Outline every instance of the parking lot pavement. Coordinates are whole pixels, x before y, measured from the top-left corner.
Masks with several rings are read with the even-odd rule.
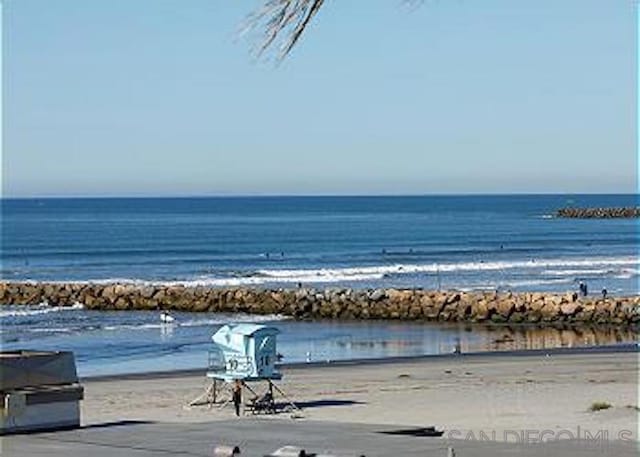
[[[446,457],[448,446],[454,449],[457,457],[492,457],[497,456],[544,457],[636,457],[638,449],[636,442],[613,442],[558,441],[542,444],[523,444],[468,441],[419,436],[405,430],[400,435],[395,427],[386,425],[368,425],[258,418],[241,418],[232,420],[192,424],[179,424],[136,422],[124,422],[95,425],[76,430],[7,436],[1,438],[1,456],[6,457],[137,457],[180,456],[207,457],[212,456],[214,445],[238,445],[243,456],[262,457],[286,445],[293,445],[304,449],[308,452],[338,455],[375,457],[398,456],[414,457],[423,456]]]

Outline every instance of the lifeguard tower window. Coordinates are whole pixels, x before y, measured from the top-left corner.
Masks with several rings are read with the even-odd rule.
[[[275,364],[276,358],[276,335],[280,332],[276,328],[262,325],[250,324],[227,324],[220,328],[212,337],[214,345],[209,354],[209,365],[208,376],[226,381],[239,380],[280,379],[281,375],[276,369]]]

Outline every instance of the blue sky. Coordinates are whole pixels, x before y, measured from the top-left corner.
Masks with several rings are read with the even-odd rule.
[[[3,196],[106,195],[389,194],[552,192],[633,192],[636,188],[636,3],[628,0],[427,0],[418,8],[407,8],[396,0],[327,1],[310,29],[282,66],[253,59],[248,50],[257,40],[236,34],[245,17],[259,2],[221,0],[3,0],[3,82]]]

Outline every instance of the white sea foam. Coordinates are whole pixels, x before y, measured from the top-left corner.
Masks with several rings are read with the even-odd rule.
[[[125,330],[136,330],[153,329],[157,329],[172,325],[171,324],[161,323],[156,324],[148,323],[142,323],[138,324],[127,324],[107,325],[101,328],[106,331]]]
[[[541,273],[545,275],[556,276],[568,276],[577,277],[581,276],[598,275],[596,276],[611,274],[615,273],[621,270],[613,269],[567,269],[563,270],[546,270]]]
[[[275,314],[263,315],[250,315],[246,314],[228,315],[222,315],[218,318],[181,320],[182,315],[173,314],[176,320],[170,323],[165,323],[161,322],[155,323],[127,323],[111,325],[107,325],[101,328],[106,331],[135,330],[161,329],[183,327],[195,327],[221,325],[230,322],[249,322],[254,323],[272,321],[278,321],[287,319],[289,317]]]
[[[571,283],[574,281],[568,278],[566,279],[538,279],[524,280],[508,281],[504,284],[500,284],[500,288],[508,287],[506,288],[515,287],[522,287],[542,285],[565,284]]]
[[[68,333],[72,332],[72,328],[61,327],[59,328],[33,328],[25,330],[31,333]]]
[[[101,279],[90,281],[80,281],[80,283],[87,283],[103,285],[107,285],[116,283],[120,284],[143,285],[147,285],[148,281],[136,279],[128,278],[104,278],[106,279]]]
[[[613,277],[617,279],[630,279],[639,275],[640,275],[640,270],[636,269],[623,269],[619,271],[613,276]]]
[[[309,283],[328,283],[346,281],[363,281],[381,279],[384,277],[384,273],[341,274],[339,270],[306,270],[308,273],[274,276],[276,275],[264,275],[260,277],[255,276],[247,277],[221,278],[202,278],[186,281],[178,281],[164,284],[175,285],[179,284],[187,286],[205,286],[228,287],[258,285],[271,282],[286,283],[296,283],[300,282]]]
[[[519,287],[528,287],[533,286],[565,284],[572,283],[574,279],[564,278],[562,279],[539,279],[519,280],[507,281],[496,284],[485,284],[473,285],[459,288],[459,290],[467,292],[473,291],[492,290],[490,291],[496,290],[509,289]]]
[[[56,280],[46,281],[55,284],[66,284],[70,283],[82,285],[100,285],[123,284],[140,286],[151,285],[155,282],[147,280],[132,278],[128,278],[115,277],[111,278],[104,278],[81,280],[68,281],[66,280]],[[26,281],[28,282],[37,283],[37,281]]]
[[[455,289],[464,292],[485,291],[495,291],[498,287],[498,286],[490,284],[489,285],[485,284],[481,285],[475,285],[462,287],[458,287]]]
[[[495,271],[499,272],[517,269],[545,269],[556,272],[558,276],[569,276],[589,271],[607,271],[612,270],[619,271],[621,266],[638,266],[639,260],[635,258],[618,258],[562,259],[544,259],[517,261],[469,262],[431,264],[402,264],[339,268],[313,269],[272,269],[260,270],[257,276],[225,278],[213,277],[202,277],[189,281],[175,282],[175,284],[218,286],[232,286],[255,285],[267,283],[320,283],[353,282],[379,280],[392,275],[415,274],[433,274],[442,273]]]
[[[84,309],[83,305],[79,303],[69,306],[50,306],[46,303],[41,303],[40,305],[30,306],[8,307],[8,309],[0,311],[0,318],[17,317],[31,316],[68,311],[79,310]]]
[[[311,284],[350,282],[377,281],[392,276],[411,274],[426,274],[480,272],[494,272],[505,273],[511,270],[532,270],[532,274],[539,274],[563,277],[593,274],[599,275],[610,274],[617,278],[630,278],[638,274],[640,259],[632,257],[596,257],[579,259],[564,258],[552,259],[536,259],[513,261],[482,261],[420,264],[402,264],[312,269],[263,269],[246,276],[223,277],[219,275],[207,275],[184,280],[162,281],[116,278],[83,281],[94,284],[124,283],[136,285],[154,285],[171,286],[175,285],[194,286],[228,287],[260,285],[270,283],[294,284],[298,283]]]
[[[192,327],[218,325],[225,324],[229,322],[238,322],[253,323],[273,321],[279,321],[288,319],[291,317],[274,314],[270,314],[268,315],[249,315],[223,316],[213,319],[207,319],[180,321],[179,320],[177,325],[181,327]]]
[[[566,267],[622,266],[627,265],[638,265],[640,260],[632,258],[595,258],[582,260],[570,259],[546,259],[521,261],[467,262],[436,264],[402,264],[379,266],[332,269],[304,270],[261,270],[261,274],[268,278],[278,278],[305,277],[309,278],[336,277],[351,277],[363,275],[374,275],[416,273],[430,273],[464,271],[492,271],[514,269],[518,268],[529,269],[533,268]]]

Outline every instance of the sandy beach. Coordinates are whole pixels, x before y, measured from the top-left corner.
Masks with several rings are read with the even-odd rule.
[[[436,426],[456,438],[484,433],[499,440],[513,438],[513,433],[525,430],[541,431],[567,437],[580,433],[595,434],[604,429],[610,438],[638,439],[638,352],[626,353],[603,353],[564,354],[456,356],[440,358],[407,360],[380,364],[287,368],[283,370],[284,378],[279,384],[288,395],[304,408],[302,420],[365,424],[392,424],[398,426]],[[203,374],[177,374],[173,375],[85,380],[85,399],[82,405],[83,422],[88,425],[123,420],[175,423],[192,423],[224,419],[236,420],[231,407],[186,407],[188,403],[202,393],[206,384]],[[589,410],[593,402],[607,402],[611,408],[594,412]],[[288,414],[278,414],[269,420],[293,421]]]

